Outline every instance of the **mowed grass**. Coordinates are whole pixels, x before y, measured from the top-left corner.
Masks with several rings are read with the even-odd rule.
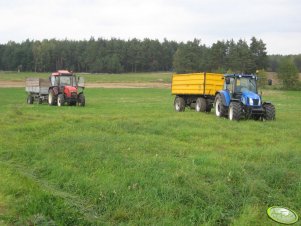
[[[266,100],[271,100],[277,107],[277,120],[270,122],[247,121],[231,122],[225,119],[216,118],[213,112],[209,114],[198,113],[188,109],[182,113],[173,112],[173,97],[168,89],[86,89],[87,106],[83,108],[77,107],[53,107],[35,104],[29,105],[25,104],[26,95],[23,89],[0,89],[0,143],[0,225],[150,225],[278,225],[267,217],[266,212],[267,208],[275,205],[286,206],[301,214],[301,134],[301,92],[263,91]]]
[[[171,72],[151,72],[147,73],[134,73],[112,74],[95,74],[79,73],[75,73],[78,75],[85,78],[85,81],[91,83],[97,83],[120,82],[138,82],[136,83],[154,82],[167,83],[171,82],[171,78],[172,74]],[[51,73],[44,73],[22,72],[10,72],[0,71],[0,81],[25,81],[26,77],[48,78]]]

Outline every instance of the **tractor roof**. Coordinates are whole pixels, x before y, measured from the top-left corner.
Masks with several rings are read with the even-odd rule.
[[[67,70],[58,70],[57,72],[53,72],[52,75],[53,76],[69,75],[73,75],[73,73]]]
[[[223,76],[228,77],[241,77],[239,78],[244,77],[251,78],[255,78],[258,76],[251,74],[226,74]]]

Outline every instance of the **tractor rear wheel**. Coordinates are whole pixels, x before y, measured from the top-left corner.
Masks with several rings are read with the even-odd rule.
[[[85,98],[84,94],[80,93],[82,94],[79,94],[78,99],[78,105],[83,107],[84,105],[85,107]]]
[[[195,110],[198,112],[205,112],[207,107],[206,99],[201,97],[200,97],[199,98],[198,97],[196,101]]]
[[[241,118],[242,112],[242,108],[240,103],[238,102],[231,102],[229,106],[229,112],[228,117],[229,115],[229,120],[234,120],[239,121]]]
[[[48,104],[50,105],[54,105],[55,103],[55,96],[53,90],[49,90],[48,95]]]
[[[34,100],[33,96],[32,95],[28,95],[27,100],[28,105],[29,104],[33,104]]]
[[[215,113],[217,117],[222,117],[226,115],[226,107],[223,105],[221,96],[222,95],[218,94],[215,99],[214,105],[215,107]]]
[[[185,111],[185,102],[184,98],[177,96],[174,101],[174,107],[177,112],[181,112]]]
[[[64,96],[63,94],[59,94],[58,97],[57,102],[57,106],[59,106],[59,107],[64,105],[65,101]]]
[[[263,116],[265,120],[275,120],[275,108],[273,104],[263,104],[264,114],[264,116]]]

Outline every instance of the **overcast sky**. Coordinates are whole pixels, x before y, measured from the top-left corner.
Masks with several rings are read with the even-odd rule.
[[[53,38],[79,40],[88,39],[92,36],[96,38],[100,37],[110,39],[111,37],[125,39],[135,38],[142,39],[147,38],[163,40],[165,38],[169,40],[182,41],[192,40],[196,37],[208,46],[219,40],[242,39],[249,41],[252,36],[263,40],[267,45],[268,54],[301,54],[301,0],[295,0],[177,0],[47,0],[0,0],[0,43],[6,43],[11,40],[21,42],[27,39],[40,40]]]

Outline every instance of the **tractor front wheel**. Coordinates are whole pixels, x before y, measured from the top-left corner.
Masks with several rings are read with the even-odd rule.
[[[264,116],[263,116],[265,120],[275,120],[275,108],[273,104],[263,104],[264,114]]]
[[[206,101],[207,100],[201,97],[199,97],[199,99],[198,97],[196,101],[195,110],[198,112],[205,112],[207,107]]]
[[[174,101],[174,107],[177,112],[181,112],[185,111],[185,102],[184,98],[180,97],[177,96]]]
[[[229,112],[228,114],[229,120],[234,120],[239,121],[241,119],[242,111],[242,107],[240,103],[238,102],[231,102],[229,106]]]
[[[80,93],[82,94],[79,94],[78,99],[78,105],[83,107],[84,105],[85,107],[85,98],[84,94]]]
[[[64,95],[63,94],[59,94],[58,97],[57,102],[57,106],[59,106],[59,107],[64,105],[65,101],[64,99]]]

